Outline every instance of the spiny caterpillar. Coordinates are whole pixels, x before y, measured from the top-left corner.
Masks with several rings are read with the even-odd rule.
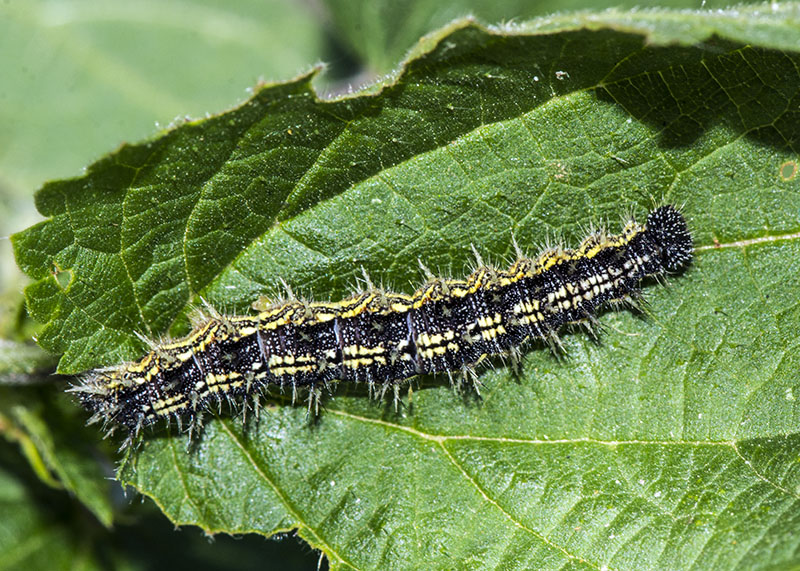
[[[681,268],[692,259],[693,243],[684,218],[675,207],[667,205],[650,212],[644,226],[631,219],[619,235],[592,234],[575,250],[547,250],[536,259],[520,257],[506,272],[482,265],[464,280],[432,279],[411,296],[372,288],[339,302],[305,302],[294,300],[274,305],[253,316],[216,316],[206,321],[186,338],[156,347],[141,360],[91,374],[75,389],[85,407],[94,413],[93,420],[127,427],[131,439],[145,426],[162,419],[189,417],[192,423],[206,406],[236,397],[255,397],[270,386],[309,387],[313,396],[318,388],[338,381],[360,382],[386,390],[413,376],[434,373],[471,372],[474,366],[490,355],[518,355],[521,345],[532,339],[553,340],[563,325],[591,320],[599,305],[639,295],[640,280]]]

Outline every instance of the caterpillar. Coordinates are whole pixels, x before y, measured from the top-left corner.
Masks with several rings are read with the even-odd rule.
[[[233,398],[255,396],[271,386],[315,389],[338,382],[364,383],[385,388],[420,374],[467,372],[490,355],[515,355],[531,340],[552,340],[563,325],[591,320],[601,305],[640,295],[640,281],[680,269],[692,260],[693,242],[684,217],[674,206],[666,205],[651,211],[643,225],[631,219],[619,235],[591,234],[574,250],[550,249],[534,260],[520,255],[508,271],[482,265],[464,280],[432,278],[411,296],[372,288],[337,302],[307,302],[292,300],[268,307],[256,315],[211,317],[185,338],[155,347],[140,360],[92,372],[73,388],[94,420],[129,429],[129,438],[159,419],[195,419],[205,406]]]

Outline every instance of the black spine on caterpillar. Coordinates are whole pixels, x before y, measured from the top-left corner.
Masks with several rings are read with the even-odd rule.
[[[550,338],[565,324],[586,321],[605,303],[638,295],[641,279],[679,269],[691,260],[694,246],[683,215],[671,205],[651,211],[644,226],[631,221],[618,236],[591,235],[575,250],[550,250],[536,259],[521,258],[507,271],[482,266],[464,280],[432,280],[411,296],[372,289],[336,303],[289,302],[270,307],[256,316],[236,316],[210,319],[186,338],[154,349],[140,361],[92,373],[75,389],[85,407],[99,420],[113,427],[123,425],[132,433],[162,418],[195,417],[196,413],[216,401],[252,395],[270,386],[317,387],[336,382],[362,382],[383,387],[421,374],[467,371],[485,357],[515,351],[528,340]]]

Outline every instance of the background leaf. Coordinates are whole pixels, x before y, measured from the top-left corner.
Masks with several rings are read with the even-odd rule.
[[[519,22],[555,13],[579,10],[603,10],[609,7],[609,2],[594,0],[538,0],[534,2],[526,0],[452,0],[445,2],[430,0],[322,0],[329,13],[337,35],[372,73],[386,73],[393,69],[402,58],[416,43],[419,37],[429,33],[457,18],[472,16],[486,22]],[[661,7],[692,9],[698,8],[698,2],[691,0],[667,0],[656,3]],[[702,0],[702,7],[709,10],[724,8],[730,4],[716,0]],[[622,0],[612,4],[617,9],[642,7],[642,2]],[[668,33],[675,33],[679,27],[673,26]],[[567,15],[566,20],[575,18],[571,15]],[[684,20],[688,19],[685,15],[678,17]],[[647,7],[655,3],[646,3]]]
[[[40,480],[51,487],[65,489],[94,514],[103,525],[110,527],[112,523],[111,486],[109,478],[114,472],[111,464],[98,457],[95,451],[94,433],[85,427],[83,415],[78,414],[66,395],[57,393],[56,399],[47,387],[30,387],[14,390],[0,386],[0,431],[8,440],[16,441]]]
[[[588,223],[648,210],[655,201],[683,202],[698,245],[695,264],[668,288],[647,288],[651,306],[646,320],[626,312],[603,315],[607,329],[598,345],[582,334],[565,335],[566,358],[561,362],[545,351],[529,352],[518,379],[501,366],[481,373],[482,399],[455,394],[442,379],[422,379],[399,412],[368,400],[361,388],[342,387],[316,423],[280,394],[247,431],[230,418],[214,419],[196,443],[160,431],[126,458],[119,477],[153,498],[171,519],[212,531],[272,533],[295,529],[337,567],[434,566],[558,568],[764,568],[797,564],[798,471],[797,292],[800,199],[796,175],[800,93],[797,4],[719,13],[621,12],[549,19],[498,31],[463,22],[426,39],[396,81],[365,95],[330,101],[316,100],[306,78],[261,89],[250,102],[226,114],[182,126],[148,142],[124,147],[90,167],[85,177],[48,184],[37,194],[37,207],[50,219],[14,237],[19,264],[36,280],[26,293],[33,314],[48,323],[39,341],[64,355],[59,368],[68,373],[142,352],[134,330],[156,335],[181,328],[183,312],[197,293],[230,310],[241,310],[282,277],[309,295],[333,299],[349,292],[362,266],[385,283],[410,292],[418,257],[429,266],[462,275],[470,260],[470,243],[495,260],[511,255],[511,235],[530,248],[556,232],[574,244]]]
[[[247,96],[245,89],[264,79],[292,76],[307,68],[321,56],[324,39],[314,14],[303,4],[282,0],[227,2],[175,0],[164,2],[115,2],[34,0],[30,2],[7,2],[0,6],[0,59],[6,87],[2,108],[4,129],[0,135],[0,169],[7,185],[21,189],[33,188],[46,180],[75,173],[86,164],[86,157],[96,156],[124,141],[151,135],[154,123],[166,125],[178,118],[204,116]]]
[[[69,500],[67,496],[43,485],[28,471],[25,464],[11,446],[0,440],[0,507],[4,516],[0,528],[0,569],[94,569],[145,570],[167,568],[177,571],[202,569],[223,571],[231,568],[231,562],[235,560],[237,569],[264,569],[264,561],[279,561],[284,569],[317,569],[317,559],[306,546],[300,549],[292,539],[277,542],[254,536],[236,539],[222,535],[212,542],[197,529],[177,530],[162,515],[138,502],[125,502],[124,513],[113,530],[104,528],[77,503]]]
[[[0,559],[0,568],[6,569],[37,568],[102,568],[87,556],[87,546],[91,541],[90,534],[84,533],[81,538],[81,531],[86,532],[86,519],[63,509],[62,496],[40,485],[24,470],[25,466],[5,442],[0,441],[0,507],[4,514],[3,523],[0,527],[0,545],[3,549]],[[51,502],[48,510],[41,510],[41,502]],[[59,524],[62,518],[70,520],[71,527]]]

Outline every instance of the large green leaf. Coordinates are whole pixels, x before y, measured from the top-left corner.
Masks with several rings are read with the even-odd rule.
[[[244,105],[226,114],[181,126],[157,139],[124,147],[93,165],[82,178],[47,184],[37,195],[37,206],[48,219],[13,238],[19,264],[35,280],[26,293],[31,312],[47,324],[39,340],[47,349],[64,353],[59,369],[65,373],[140,355],[144,348],[134,331],[156,336],[181,327],[184,312],[198,293],[227,310],[242,310],[282,278],[302,293],[325,299],[346,295],[364,268],[384,283],[409,292],[418,261],[460,275],[471,262],[470,245],[494,260],[512,255],[511,236],[530,250],[555,233],[574,244],[589,223],[608,219],[615,229],[623,212],[643,213],[656,201],[682,202],[698,246],[695,264],[668,287],[647,286],[650,307],[644,319],[628,312],[605,313],[600,343],[581,333],[564,335],[565,357],[533,349],[516,378],[502,364],[481,373],[481,399],[452,392],[445,378],[423,379],[396,413],[390,403],[371,402],[360,388],[341,388],[316,421],[280,393],[246,431],[236,419],[214,417],[196,442],[165,432],[150,435],[126,459],[119,476],[155,500],[172,520],[213,531],[273,533],[294,528],[337,567],[712,568],[763,568],[798,563],[798,370],[800,185],[795,175],[800,131],[800,6],[783,5],[716,13],[659,12],[566,16],[495,31],[464,21],[426,39],[395,81],[361,95],[330,101],[317,100],[307,78],[263,88]]]

